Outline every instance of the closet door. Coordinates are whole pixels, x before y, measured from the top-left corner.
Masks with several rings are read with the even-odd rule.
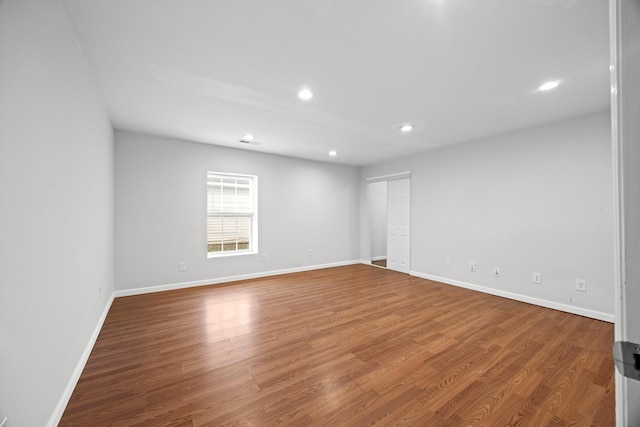
[[[387,254],[387,268],[407,274],[410,272],[410,178],[401,179],[388,181],[388,201]]]

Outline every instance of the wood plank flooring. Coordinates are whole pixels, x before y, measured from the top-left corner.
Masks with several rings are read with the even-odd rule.
[[[446,285],[366,265],[356,265],[231,283],[115,299],[94,349],[63,416],[59,426],[165,426],[182,427],[221,426],[369,426],[614,426],[614,367],[610,353],[613,340],[612,324]]]

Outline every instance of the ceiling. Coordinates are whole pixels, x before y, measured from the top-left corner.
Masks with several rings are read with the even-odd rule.
[[[572,117],[609,108],[608,2],[599,0],[97,0],[62,0],[115,128],[269,153],[362,166],[454,143],[463,142]],[[557,89],[543,92],[536,89],[547,80],[561,80]],[[315,97],[305,102],[296,95],[303,86],[311,89]],[[261,145],[242,145],[239,141],[247,133],[254,135]],[[416,126],[409,134],[398,131],[405,122]],[[328,157],[329,150],[338,150],[338,156]]]

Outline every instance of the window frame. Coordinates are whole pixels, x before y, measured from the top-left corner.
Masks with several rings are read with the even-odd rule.
[[[206,178],[205,234],[207,258],[216,258],[234,256],[258,254],[258,176],[254,175],[222,172],[207,171]],[[213,177],[221,179],[247,179],[249,182],[249,188],[250,212],[229,211],[225,212],[215,213],[209,211],[209,196],[210,192],[209,187]],[[249,217],[250,221],[249,248],[245,249],[224,250],[224,239],[222,242],[222,251],[209,252],[209,226],[208,222],[211,217],[218,218],[227,218]]]

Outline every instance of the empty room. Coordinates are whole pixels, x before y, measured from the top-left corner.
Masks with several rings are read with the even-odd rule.
[[[637,299],[640,232],[634,224],[639,213],[638,90],[640,7],[635,0],[338,1],[168,0],[0,0],[0,427],[75,426],[508,426],[639,426],[640,370],[640,322],[632,304]]]

